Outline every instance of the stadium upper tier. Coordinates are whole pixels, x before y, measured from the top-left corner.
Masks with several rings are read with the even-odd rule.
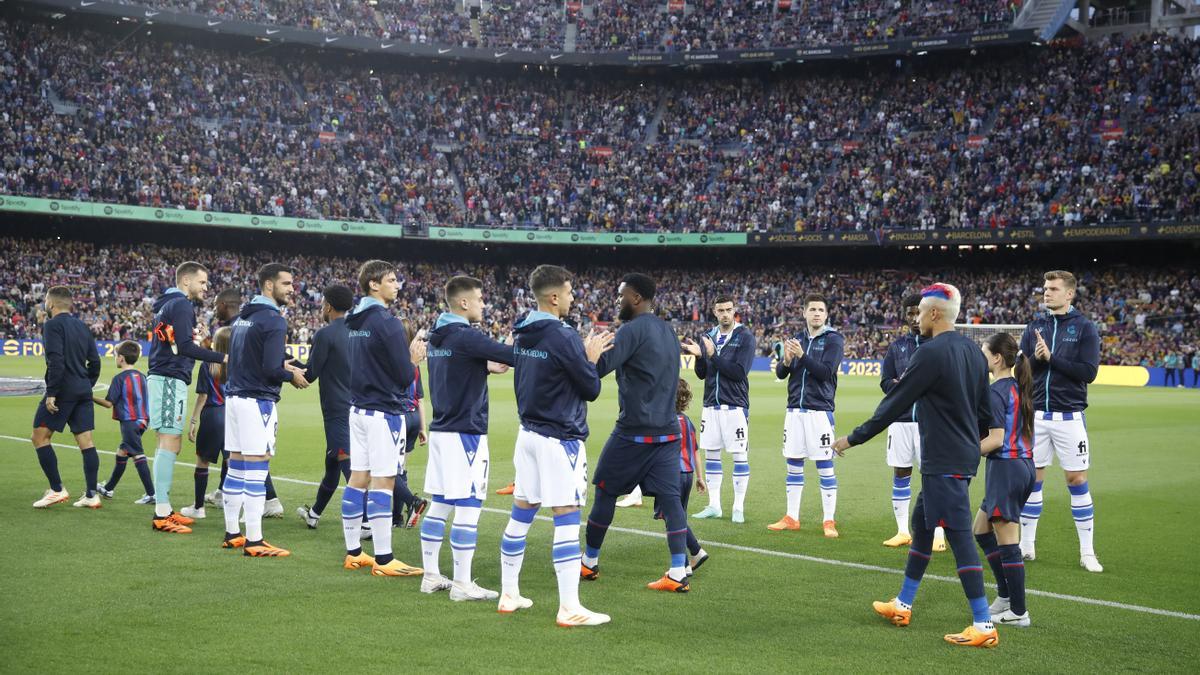
[[[846,358],[881,358],[899,328],[901,298],[936,279],[953,281],[963,293],[962,321],[1021,325],[1032,319],[1041,299],[1042,268],[983,269],[947,259],[945,268],[853,270],[792,265],[725,268],[663,268],[652,271],[659,285],[655,300],[659,314],[673,323],[679,334],[695,336],[712,326],[709,309],[717,295],[728,294],[737,299],[739,320],[754,329],[762,355],[768,354],[774,341],[802,330],[803,315],[796,309],[808,292],[822,293],[829,298],[831,324],[846,336]],[[212,298],[223,288],[237,288],[249,297],[258,267],[272,260],[297,267],[296,304],[287,311],[291,342],[306,342],[320,325],[321,290],[331,282],[355,286],[354,277],[362,260],[309,255],[245,254],[227,250],[171,248],[149,244],[106,246],[56,239],[27,240],[0,237],[0,339],[38,337],[40,328],[32,316],[49,286],[63,283],[75,291],[76,313],[99,339],[143,338],[149,324],[153,299],[172,284],[174,266],[188,258],[203,262],[211,271],[206,311],[211,312]],[[1190,353],[1200,348],[1200,275],[1183,263],[1167,269],[1136,267],[1107,268],[1103,273],[1080,270],[1080,291],[1075,307],[1100,324],[1104,364],[1153,365],[1166,353]],[[488,304],[484,328],[497,337],[509,334],[517,316],[533,307],[526,283],[532,264],[399,263],[402,288],[396,310],[424,327],[432,326],[442,307],[441,288],[449,276],[466,273],[483,280]],[[582,328],[616,319],[616,286],[629,267],[574,268],[576,297],[571,322]]]
[[[1074,225],[1123,220],[1182,221],[1200,216],[1200,107],[1196,102],[1200,42],[1162,36],[1113,37],[961,59],[920,59],[904,64],[856,63],[833,69],[803,68],[752,77],[682,74],[669,81],[450,72],[367,70],[308,60],[252,56],[133,33],[125,36],[1,19],[0,192],[60,199],[317,219],[358,220],[408,225],[646,232],[783,232]]]
[[[669,2],[665,0],[600,0],[572,3],[537,0],[509,0],[481,3],[477,22],[472,20],[468,4],[458,0],[377,0],[370,2],[311,0],[141,0],[125,4],[270,25],[288,26],[343,35],[366,36],[419,44],[434,44],[491,49],[574,51],[586,52],[710,50],[867,43],[901,37],[933,37],[986,30],[1003,30],[1011,25],[1022,4],[1021,0],[712,0]],[[574,45],[568,44],[568,35],[574,32]]]

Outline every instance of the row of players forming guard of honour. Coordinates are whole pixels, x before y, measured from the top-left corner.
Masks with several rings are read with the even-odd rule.
[[[620,328],[581,336],[564,321],[572,308],[572,274],[559,266],[539,265],[529,279],[538,307],[518,320],[511,343],[495,341],[471,325],[483,320],[482,282],[455,276],[445,285],[446,310],[426,336],[391,313],[400,288],[393,265],[372,259],[358,270],[359,301],[345,285],[326,288],[323,312],[329,324],[315,335],[309,364],[286,359],[287,322],[280,311],[294,298],[294,269],[271,262],[258,271],[259,293],[237,311],[240,293],[218,295],[217,332],[200,341],[194,307],[207,293],[208,270],[194,261],[178,265],[174,284],[156,300],[148,377],[136,369],[137,343],[118,345],[116,374],[105,399],[92,399],[101,364],[90,330],[71,314],[73,299],[67,287],[50,288],[45,301],[46,394],[37,407],[32,440],[50,486],[35,508],[66,502],[51,437],[69,424],[83,454],[87,492],[74,506],[99,508],[132,458],[154,507],[153,530],[185,535],[202,511],[208,463],[228,457],[221,490],[226,531],[221,546],[251,557],[287,557],[289,552],[263,540],[262,525],[278,426],[277,407],[283,382],[303,389],[319,377],[327,445],[326,471],[315,505],[299,512],[314,529],[342,474],[347,478],[341,505],[346,552],[343,567],[383,576],[421,576],[422,593],[448,591],[452,600],[497,600],[501,614],[532,607],[518,586],[527,534],[541,506],[553,511],[553,561],[559,588],[559,626],[599,626],[611,618],[581,606],[578,582],[598,579],[600,549],[621,494],[628,504],[653,495],[667,531],[670,567],[649,589],[687,593],[693,573],[708,559],[688,525],[685,511],[700,446],[705,476],[694,481],[710,502],[693,519],[721,518],[722,450],[732,455],[733,522],[742,523],[748,479],[748,373],[757,348],[753,332],[736,321],[733,299],[719,296],[712,307],[718,325],[697,340],[680,338],[654,311],[655,281],[643,274],[627,274],[618,285]],[[847,436],[834,440],[834,398],[844,339],[827,324],[827,301],[816,294],[804,298],[805,331],[776,345],[773,370],[789,386],[784,431],[787,513],[768,530],[798,530],[806,458],[818,467],[825,537],[838,538],[834,517],[837,489],[833,458],[887,430],[887,460],[894,469],[892,499],[898,533],[883,544],[910,547],[902,588],[895,599],[874,603],[875,611],[897,626],[908,626],[918,585],[933,551],[951,547],[972,613],[972,625],[944,639],[955,644],[993,648],[1000,641],[994,624],[1029,626],[1024,590],[1024,561],[1033,560],[1044,470],[1056,455],[1065,471],[1085,570],[1102,572],[1092,546],[1093,508],[1088,488],[1087,388],[1099,368],[1097,328],[1072,306],[1077,281],[1069,271],[1044,274],[1044,312],[1028,325],[1019,343],[1008,333],[996,333],[981,346],[953,331],[962,298],[954,286],[938,282],[902,300],[909,331],[889,347],[882,368],[883,399],[872,417]],[[489,469],[487,376],[513,367],[520,426],[514,454],[513,508],[501,541],[502,591],[481,588],[470,574]],[[409,566],[392,556],[393,492],[407,489],[406,455],[424,435],[419,363],[427,360],[433,412],[424,488],[433,502],[416,499],[424,569]],[[578,537],[587,490],[586,405],[598,397],[602,378],[615,370],[620,414],[593,473],[594,497],[582,548]],[[189,439],[197,442],[197,505],[176,513],[168,500],[175,460],[181,448],[187,393],[196,360],[202,361]],[[113,477],[97,486],[98,458],[91,438],[93,401],[112,409],[123,436]],[[686,414],[691,389],[679,376],[681,350],[695,357],[695,375],[705,382],[699,438]],[[986,497],[973,514],[967,487],[986,457]],[[996,576],[997,598],[987,603],[977,542]],[[139,439],[147,425],[158,433],[152,477]],[[441,574],[438,560],[449,520],[453,577]],[[912,465],[922,472],[921,491],[909,518]],[[361,549],[366,537],[373,538],[373,557]]]

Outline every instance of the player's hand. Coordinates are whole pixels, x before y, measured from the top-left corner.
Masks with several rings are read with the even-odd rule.
[[[291,382],[294,387],[298,389],[304,389],[308,387],[310,383],[305,378],[303,371],[296,369],[291,371],[292,373],[292,377]]]
[[[771,356],[769,367],[770,371],[774,372],[778,366],[779,362],[778,358]]]
[[[696,489],[698,493],[703,494],[707,492],[707,485],[705,481],[702,477],[697,477],[696,482]]]
[[[584,340],[584,345],[586,356],[589,362],[593,364],[597,364],[602,355],[614,347],[613,342],[615,338],[615,334],[607,331],[597,331],[593,330]]]
[[[695,357],[701,356],[701,350],[699,345],[695,341],[690,338],[686,338],[681,342],[681,346],[685,352]]]
[[[417,437],[418,445],[425,446],[427,443],[427,434],[423,429],[418,431]]]
[[[56,403],[56,397],[52,396],[46,396],[44,403],[46,410],[52,414],[56,414],[59,412],[59,408]]]
[[[228,365],[229,359],[229,355],[225,353],[222,363],[226,365]]]
[[[425,360],[427,355],[427,342],[419,339],[414,339],[410,345],[410,360],[414,363],[419,363]]]
[[[788,360],[799,359],[803,358],[804,354],[804,350],[802,345],[798,339],[790,338],[784,344],[785,356]]]
[[[845,451],[852,447],[846,435],[837,439],[832,446],[832,451],[840,457],[845,456]]]
[[[701,344],[705,357],[711,357],[715,352],[715,345],[712,340],[708,335],[701,336]]]
[[[497,362],[489,361],[487,363],[488,372],[491,374],[504,374],[510,369],[509,365]]]
[[[1051,356],[1051,352],[1043,337],[1038,329],[1035,329],[1036,344],[1035,347],[1035,357],[1040,360],[1049,361]]]
[[[188,440],[193,443],[196,441],[197,434],[198,428],[198,421],[195,417],[191,418],[189,423]]]

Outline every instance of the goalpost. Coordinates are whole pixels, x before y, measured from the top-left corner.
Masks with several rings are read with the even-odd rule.
[[[981,344],[989,337],[994,334],[1000,332],[1005,332],[1010,334],[1019,342],[1024,332],[1026,324],[956,324],[955,329],[962,334]]]

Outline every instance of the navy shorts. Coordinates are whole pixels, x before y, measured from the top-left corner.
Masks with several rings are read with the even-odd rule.
[[[349,424],[349,411],[346,415],[339,418],[329,417],[324,418],[324,428],[326,443],[326,456],[338,461],[349,460],[350,437]]]
[[[1020,522],[1021,511],[1033,488],[1035,481],[1035,469],[1032,459],[991,459],[986,462],[985,496],[980,508],[990,519],[999,518],[1009,522]]]
[[[969,492],[970,477],[958,478],[936,475],[922,474],[922,488],[916,500],[912,517],[912,526],[931,530],[937,527],[953,530],[972,530],[974,513],[971,508]]]
[[[601,452],[592,482],[600,489],[614,495],[628,494],[635,487],[640,485],[644,495],[660,497],[680,497],[679,440],[660,443],[637,443],[614,434],[610,436]]]
[[[406,436],[405,454],[411,453],[415,450],[420,428],[420,414],[415,411],[405,412]]]
[[[681,472],[680,477],[680,500],[682,505],[685,510],[687,509],[691,491],[692,490],[694,474],[693,472]],[[661,508],[656,500],[654,516],[655,519],[663,519]]]
[[[142,436],[147,426],[148,420],[124,420],[119,422],[121,437],[121,442],[120,449],[125,450],[130,456],[135,455],[144,454],[142,442]]]
[[[211,464],[220,462],[222,452],[225,448],[225,410],[223,406],[213,407],[205,406],[202,410],[196,440],[196,452],[198,457]]]
[[[39,402],[33,423],[33,428],[44,427],[53,432],[61,432],[69,425],[71,432],[75,435],[94,430],[94,403],[90,398],[85,400],[57,400],[58,413],[52,414],[45,408],[45,397]]]

